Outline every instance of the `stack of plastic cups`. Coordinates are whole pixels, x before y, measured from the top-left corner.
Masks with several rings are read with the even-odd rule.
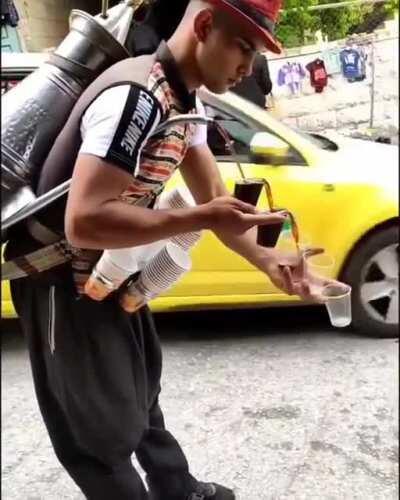
[[[184,233],[171,237],[162,250],[148,261],[137,281],[130,284],[126,291],[122,295],[120,301],[121,306],[128,312],[134,312],[147,302],[165,291],[173,285],[181,276],[187,272],[187,262],[181,252],[185,253],[188,260],[190,269],[191,262],[188,252],[199,240],[201,236],[201,232],[192,232],[188,233]],[[186,208],[196,205],[189,192],[181,187],[170,192],[161,195],[156,209],[179,209]],[[162,268],[157,265],[157,272],[162,273],[157,278],[154,261],[159,262],[155,259],[163,259],[168,266],[166,269],[167,274],[164,279]],[[182,272],[177,272],[180,266]],[[159,286],[161,281],[162,287]]]
[[[94,300],[100,301],[105,299],[112,292],[118,289],[123,282],[127,280],[130,276],[143,268],[149,260],[155,256],[165,245],[168,240],[161,240],[150,244],[134,247],[121,249],[105,250],[96,265],[90,277],[85,285],[85,293]],[[194,201],[189,192],[183,189],[176,189],[161,196],[157,208],[162,209],[174,208],[172,209],[185,208],[194,205]],[[171,241],[187,251],[195,245],[200,238],[201,232],[194,232],[177,235],[171,238]]]
[[[91,275],[85,284],[84,290],[87,295],[94,300],[100,301],[106,298],[109,294],[115,290],[132,274],[138,271],[137,260],[131,248],[127,249],[121,249],[109,251],[105,250],[93,270]]]
[[[85,293],[94,300],[100,301],[106,298],[112,292],[118,289],[123,282],[127,280],[130,276],[144,267],[146,261],[152,257],[165,245],[165,241],[158,241],[151,244],[128,248],[119,249],[105,250],[93,270],[91,275],[85,285]]]
[[[121,296],[120,303],[124,310],[131,313],[138,309],[147,302],[169,289],[181,276],[190,270],[191,266],[191,259],[187,252],[174,243],[168,242],[162,250],[146,264],[136,281],[130,285],[126,293]]]
[[[176,209],[192,207],[195,203],[191,195],[187,189],[181,188],[177,188],[170,192],[160,196],[160,200],[157,208],[162,209],[166,209],[171,208]],[[174,236],[169,240],[187,251],[194,247],[201,237],[201,232],[197,232],[183,233]]]

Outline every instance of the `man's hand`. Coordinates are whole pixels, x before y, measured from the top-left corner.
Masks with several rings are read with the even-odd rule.
[[[274,285],[289,295],[298,295],[303,300],[322,303],[321,290],[325,285],[338,283],[337,281],[312,274],[307,265],[307,260],[303,254],[291,253],[286,253],[273,249],[266,249],[265,260],[265,271]],[[320,254],[325,251],[321,248],[312,248],[307,250],[307,257]]]
[[[274,212],[276,213],[262,212],[258,211],[253,205],[248,204],[230,196],[222,196],[213,199],[209,202],[202,205],[202,210],[206,213],[207,227],[210,229],[221,234],[234,234],[239,235],[244,233],[254,226],[281,223],[285,221],[286,217],[284,213]]]

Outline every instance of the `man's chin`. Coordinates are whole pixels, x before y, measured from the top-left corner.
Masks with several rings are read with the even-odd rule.
[[[210,84],[206,85],[206,88],[211,92],[217,94],[223,94],[229,90],[232,87],[227,84],[217,84],[213,83],[215,84]]]

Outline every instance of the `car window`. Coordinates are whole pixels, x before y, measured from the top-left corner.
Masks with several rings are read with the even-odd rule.
[[[234,116],[207,103],[204,103],[207,116],[214,118],[227,132],[231,140],[239,160],[243,162],[260,163],[265,163],[265,159],[260,158],[256,158],[251,154],[250,145],[252,139],[256,133],[261,131],[268,132],[273,135],[277,135],[273,131],[266,128],[257,128]],[[213,153],[220,162],[226,161],[232,162],[232,157],[225,141],[214,125],[208,124],[208,144]],[[283,161],[289,165],[307,165],[301,154],[289,145],[289,151],[287,156]]]
[[[227,132],[231,140],[235,150],[236,154],[242,158],[249,158],[250,154],[250,143],[253,136],[257,133],[257,129],[252,128],[242,121],[212,106],[205,104],[206,115],[215,119]],[[208,124],[208,144],[213,153],[221,162],[225,157],[227,161],[231,161],[229,148],[221,134],[213,124]]]

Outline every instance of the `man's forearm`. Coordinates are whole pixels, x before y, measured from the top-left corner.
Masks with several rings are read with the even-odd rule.
[[[95,212],[79,213],[78,217],[66,217],[66,235],[71,244],[77,247],[95,249],[109,249],[126,248],[141,245],[168,238],[177,234],[193,231],[197,231],[207,227],[207,214],[203,207],[174,210],[155,210],[134,206],[115,200],[105,204]]]

